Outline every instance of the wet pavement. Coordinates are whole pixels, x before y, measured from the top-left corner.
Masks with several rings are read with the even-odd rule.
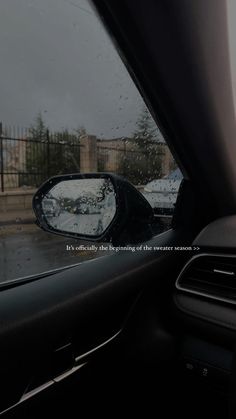
[[[86,242],[72,239],[66,239],[62,237],[44,232],[34,224],[24,225],[0,226],[0,282],[3,282],[28,276],[41,273],[50,270],[74,264],[103,255],[104,253],[85,250],[81,251],[67,250],[67,245],[78,246]],[[87,241],[86,245],[90,244]]]
[[[0,282],[8,281],[22,278],[26,276],[34,275],[66,266],[75,264],[107,254],[107,251],[80,250],[76,250],[81,244],[88,247],[95,243],[72,239],[69,239],[56,235],[44,232],[32,222],[29,224],[0,225]],[[157,223],[154,232],[158,234],[167,229],[169,225],[165,225]]]

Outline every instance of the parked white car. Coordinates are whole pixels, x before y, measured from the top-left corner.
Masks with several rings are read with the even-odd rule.
[[[143,194],[150,204],[154,210],[156,214],[167,216],[172,215],[177,197],[178,192],[183,176],[180,170],[176,169],[166,176],[161,179],[156,179],[148,183],[144,188]]]
[[[60,211],[61,209],[59,204],[57,200],[53,198],[44,198],[42,201],[42,205],[45,216],[49,218],[50,217],[56,217],[60,215]]]

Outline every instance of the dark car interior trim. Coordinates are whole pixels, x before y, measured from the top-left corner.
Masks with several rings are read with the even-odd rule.
[[[205,297],[223,302],[232,304],[236,304],[236,299],[236,295],[235,290],[232,289],[232,294],[235,298],[230,298],[230,296],[226,297],[224,293],[217,295],[214,294],[214,289],[212,289],[212,293],[206,290],[199,291],[197,288],[195,289],[187,285],[182,283],[182,278],[185,273],[189,267],[191,267],[196,260],[200,258],[205,259],[210,258],[214,258],[219,261],[227,259],[232,259],[233,262],[236,263],[236,255],[229,254],[209,253],[201,253],[192,257],[186,264],[181,271],[176,281],[176,286],[177,290],[185,292],[189,294],[196,294],[194,295]],[[228,276],[231,272],[227,271],[214,269],[212,267],[216,277],[219,273],[219,275],[223,275]],[[236,273],[232,272],[232,280],[236,279]],[[226,281],[226,276],[221,282]],[[202,287],[204,289],[204,281]],[[210,284],[210,281],[207,283]],[[236,287],[236,282],[235,285]]]
[[[114,341],[120,335],[121,331],[120,330],[108,339],[96,347],[91,349],[87,352],[75,358],[73,366],[68,370],[54,377],[48,381],[39,385],[39,386],[32,389],[26,391],[22,396],[18,402],[12,406],[9,407],[0,413],[0,416],[16,408],[19,404],[23,403],[33,397],[46,390],[57,383],[62,382],[60,381],[67,379],[71,375],[76,373],[89,362],[91,355],[96,355],[97,352],[105,346]]]
[[[0,366],[2,372],[1,376],[5,383],[3,390],[4,396],[1,400],[0,410],[4,410],[8,407],[18,402],[32,378],[44,369],[44,376],[49,377],[53,374],[50,370],[56,349],[71,341],[74,359],[80,359],[84,361],[84,356],[89,354],[95,347],[99,347],[119,331],[126,319],[131,308],[142,289],[148,285],[156,276],[155,266],[158,266],[159,275],[161,280],[162,273],[179,265],[180,261],[175,254],[158,253],[154,251],[133,253],[124,251],[114,255],[99,258],[33,282],[22,284],[14,288],[3,290],[0,294],[0,316],[1,320],[0,337],[2,344]],[[150,246],[172,243],[180,243],[178,234],[171,230],[156,237],[146,244]],[[14,389],[10,378],[14,370],[14,375],[21,375],[21,380]],[[39,380],[41,385],[45,383],[45,378]],[[170,268],[170,257],[172,261]],[[9,385],[11,389],[9,394]]]

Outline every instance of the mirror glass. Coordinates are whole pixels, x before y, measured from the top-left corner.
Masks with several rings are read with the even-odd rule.
[[[53,187],[42,199],[42,209],[43,215],[46,219],[47,223],[56,230],[63,232],[74,233],[95,236],[103,234],[114,218],[116,211],[116,200],[115,191],[113,185],[109,179],[97,178],[85,179],[73,179],[62,181]]]

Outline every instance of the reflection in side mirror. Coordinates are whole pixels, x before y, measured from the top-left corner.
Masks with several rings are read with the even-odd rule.
[[[108,173],[91,173],[87,174],[77,174],[57,176],[51,178],[42,185],[36,193],[33,199],[33,207],[39,227],[48,232],[78,239],[86,239],[90,241],[111,241],[115,244],[138,243],[150,239],[154,234],[151,227],[154,217],[153,210],[149,203],[139,191],[127,180],[120,176]]]
[[[56,231],[61,232],[75,233],[79,235],[96,236],[103,234],[111,223],[115,216],[116,212],[116,201],[114,187],[109,179],[72,179],[62,181],[53,187],[42,199],[42,211],[47,223]]]

